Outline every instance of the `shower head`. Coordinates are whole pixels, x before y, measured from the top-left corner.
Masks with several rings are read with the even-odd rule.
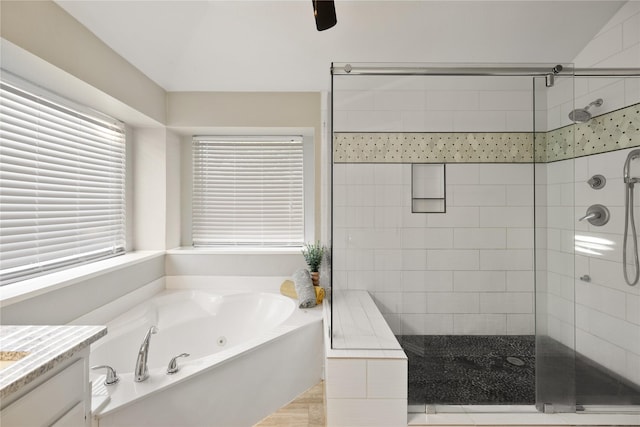
[[[569,117],[571,121],[577,122],[584,123],[589,121],[592,117],[591,113],[587,110],[589,110],[591,106],[600,107],[604,101],[600,98],[590,103],[590,104],[585,107],[581,109],[575,109],[569,113]]]

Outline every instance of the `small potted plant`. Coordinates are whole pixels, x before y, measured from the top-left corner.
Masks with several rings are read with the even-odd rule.
[[[324,248],[317,242],[313,244],[307,243],[303,249],[302,248],[302,253],[309,268],[313,283],[314,287],[319,285],[319,269],[322,259],[324,252]]]

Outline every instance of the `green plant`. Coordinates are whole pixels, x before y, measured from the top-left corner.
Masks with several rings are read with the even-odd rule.
[[[320,246],[320,242],[319,241],[313,244],[307,243],[303,249],[302,248],[302,253],[309,268],[311,272],[318,272],[319,267],[321,263],[324,252],[324,247]]]

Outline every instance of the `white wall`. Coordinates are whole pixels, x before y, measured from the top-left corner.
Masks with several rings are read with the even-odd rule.
[[[125,266],[106,268],[101,271],[96,271],[96,266],[103,265],[116,265],[120,260],[113,258],[89,265],[79,266],[78,270],[90,271],[77,277],[74,281],[74,270],[68,270],[50,274],[44,280],[52,284],[57,279],[68,282],[67,286],[57,288],[53,291],[45,292],[35,292],[36,296],[29,298],[15,298],[16,302],[9,304],[3,301],[0,311],[0,324],[18,325],[29,324],[51,325],[66,324],[121,297],[165,276],[165,261],[163,255],[147,255],[141,254],[136,257],[138,261],[130,262]],[[4,286],[3,297],[11,293],[10,287],[17,285],[13,284]],[[42,277],[31,280],[42,280]]]
[[[134,243],[133,248],[142,250],[159,249],[165,249],[165,236],[164,229],[166,221],[166,195],[165,191],[166,181],[166,153],[165,130],[161,128],[139,128],[134,130],[133,156],[134,160],[134,179],[133,190],[135,195],[134,204]]]
[[[214,251],[201,250],[197,251],[171,251],[166,255],[166,276],[210,276],[253,277],[257,276],[264,277],[284,278],[291,277],[296,270],[306,268],[305,261],[299,249],[275,251],[269,254],[269,250],[261,251]]]
[[[80,86],[91,86],[94,98],[88,97],[84,103],[95,108],[94,101],[99,100],[103,102],[99,109],[107,114],[116,111],[132,113],[136,111],[147,117],[140,120],[164,123],[166,114],[165,103],[165,90],[158,85],[119,55],[52,1],[3,1],[0,5],[0,34],[3,40],[11,43],[3,45],[2,58],[2,67],[55,91],[70,89],[74,91],[71,95],[83,95]],[[8,45],[17,46],[32,55],[57,68],[59,72],[43,74],[41,68],[14,70],[21,60],[28,61],[23,54],[5,50]],[[84,84],[79,85],[59,76],[63,73],[72,76]],[[48,83],[54,82],[70,84],[71,87],[52,87]],[[29,61],[29,65],[33,65],[33,61]]]
[[[569,112],[575,108],[583,108],[595,99],[602,98],[604,102],[600,108],[593,107],[589,110],[596,115],[607,113],[635,103],[640,99],[640,80],[636,78],[582,77],[574,80],[569,78],[560,79],[558,87],[549,93],[549,102],[548,106],[549,120],[548,130],[556,129],[572,123],[568,118]],[[572,61],[576,68],[640,68],[640,1],[628,1],[595,36]]]
[[[180,246],[181,232],[181,188],[182,184],[181,179],[181,154],[180,150],[181,142],[179,136],[171,131],[167,131],[166,142],[166,209],[166,222],[164,225],[166,235],[164,248],[169,249]]]
[[[180,246],[181,195],[180,158],[180,140],[178,136],[164,128],[137,128],[133,130],[132,140],[128,142],[133,146],[133,191],[134,241],[132,246],[133,250],[165,250]]]
[[[636,68],[640,66],[640,2],[632,0],[626,3],[600,30],[573,60],[576,67],[611,67]]]

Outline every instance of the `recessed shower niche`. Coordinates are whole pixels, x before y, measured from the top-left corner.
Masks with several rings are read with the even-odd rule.
[[[412,164],[411,169],[412,213],[442,213],[446,212],[445,182],[445,164]]]

